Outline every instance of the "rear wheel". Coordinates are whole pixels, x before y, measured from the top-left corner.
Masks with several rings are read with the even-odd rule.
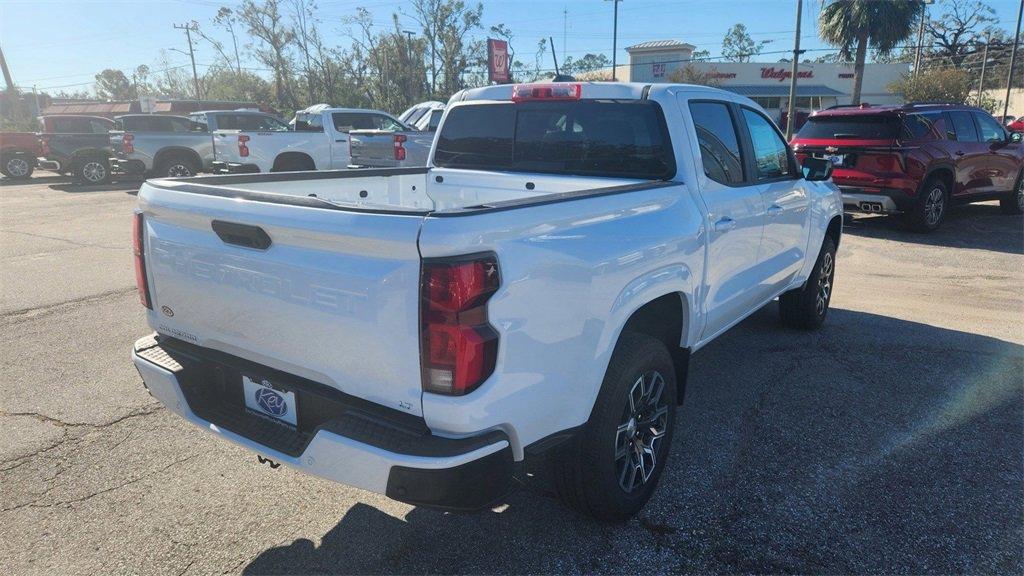
[[[779,299],[779,307],[780,317],[783,323],[792,327],[806,329],[816,329],[823,323],[828,311],[834,283],[836,247],[831,237],[826,235],[817,260],[808,279],[803,287],[782,294]]]
[[[161,160],[157,165],[155,172],[158,177],[189,177],[194,176],[198,173],[199,169],[195,160],[183,155],[176,155]]]
[[[945,182],[938,178],[930,178],[922,188],[917,201],[910,211],[906,213],[904,217],[907,225],[913,231],[925,233],[931,232],[937,229],[945,217],[949,207],[949,189]]]
[[[1014,215],[1018,215],[1024,213],[1024,174],[1018,177],[1014,190],[1004,197],[1000,199],[1000,207],[1003,213]]]
[[[74,172],[74,176],[76,181],[86,184],[94,185],[101,184],[108,182],[110,178],[110,169],[108,159],[97,157],[91,157],[78,160]]]
[[[676,382],[673,364],[668,350],[660,340],[645,334],[626,332],[620,337],[590,418],[570,445],[552,464],[555,487],[560,497],[566,504],[582,513],[604,521],[623,522],[640,510],[653,494],[668,457],[674,425],[676,402]]]
[[[304,155],[290,155],[277,158],[270,172],[312,171],[316,169],[315,164],[312,159]]]
[[[0,167],[0,173],[9,178],[16,179],[22,179],[29,178],[32,174],[34,169],[34,165],[27,156],[19,154],[4,158]]]

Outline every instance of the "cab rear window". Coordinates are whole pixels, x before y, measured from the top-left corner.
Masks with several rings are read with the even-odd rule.
[[[546,102],[474,104],[452,108],[440,130],[433,163],[440,167],[649,179],[668,179],[675,175],[674,156],[661,107],[650,101],[579,100]]]
[[[797,137],[801,139],[845,139],[890,140],[895,138],[901,127],[901,123],[897,117],[884,115],[874,115],[852,116],[845,115],[841,116],[811,116],[798,133]]]

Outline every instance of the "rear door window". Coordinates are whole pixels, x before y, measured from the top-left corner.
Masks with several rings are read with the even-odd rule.
[[[949,115],[951,119],[956,136],[957,141],[964,142],[979,142],[979,137],[975,125],[970,113],[965,111],[950,111]]]
[[[94,119],[90,119],[89,121],[90,129],[90,133],[101,134],[106,134],[110,129],[110,125],[109,123]]]
[[[544,102],[474,104],[455,108],[450,111],[438,137],[434,163],[438,167],[466,168],[649,179],[669,179],[675,174],[674,156],[660,105],[650,101],[579,100]]]
[[[92,133],[92,128],[88,119],[84,118],[54,118],[52,122],[53,132],[58,133]]]
[[[738,184],[744,182],[743,164],[736,129],[727,105],[720,102],[690,102],[689,107],[695,126],[704,172],[708,177],[717,182],[725,184]]]
[[[332,120],[337,131],[346,133],[352,130],[371,130],[400,131],[404,129],[404,126],[389,117],[380,114],[368,113],[348,113],[340,112],[332,114]]]
[[[811,116],[800,130],[797,137],[801,139],[857,139],[890,140],[895,138],[900,128],[900,123],[898,117],[887,115],[864,115],[860,116],[838,115]]]
[[[293,122],[295,131],[308,132],[324,132],[322,115],[318,113],[315,114],[297,114],[295,117]]]

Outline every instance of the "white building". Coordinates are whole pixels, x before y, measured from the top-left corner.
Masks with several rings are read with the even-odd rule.
[[[685,76],[689,71],[723,88],[749,97],[757,102],[778,120],[782,119],[782,112],[788,109],[791,63],[746,62],[691,62],[694,46],[674,40],[663,40],[642,43],[625,48],[629,54],[629,80],[635,82],[686,82]],[[801,62],[798,69],[797,110],[806,113],[834,105],[850,103],[853,83],[853,65],[829,64]],[[875,104],[901,104],[901,96],[889,93],[887,86],[909,72],[910,64],[866,64],[860,101]],[[626,76],[617,70],[619,79],[624,80]]]

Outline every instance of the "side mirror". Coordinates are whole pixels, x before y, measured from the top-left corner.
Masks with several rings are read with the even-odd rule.
[[[833,164],[830,160],[811,157],[806,157],[802,164],[802,171],[804,179],[810,181],[823,181],[827,180],[831,177],[833,169]]]
[[[1020,132],[1011,132],[1008,140],[1012,143],[1020,143],[1024,139],[1024,135]]]

